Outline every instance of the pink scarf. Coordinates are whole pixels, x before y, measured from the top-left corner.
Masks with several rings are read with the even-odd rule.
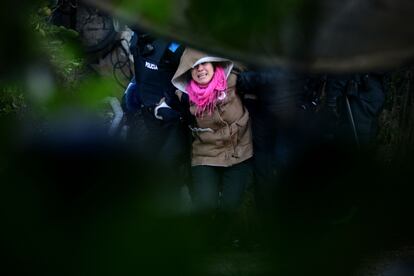
[[[227,83],[225,74],[224,69],[220,66],[216,66],[213,78],[208,84],[207,86],[201,86],[193,80],[191,79],[190,83],[187,85],[186,90],[188,93],[190,101],[196,105],[196,110],[195,114],[198,118],[206,111],[208,111],[208,114],[211,115],[219,99],[222,99],[224,94],[227,89]]]

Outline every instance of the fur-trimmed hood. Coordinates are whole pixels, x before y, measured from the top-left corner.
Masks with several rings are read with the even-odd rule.
[[[180,63],[176,72],[172,79],[172,84],[179,90],[186,93],[185,88],[189,82],[191,78],[190,70],[199,64],[204,62],[219,63],[223,66],[224,72],[225,70],[226,79],[228,78],[233,68],[233,62],[227,59],[219,57],[212,56],[207,54],[190,48],[186,48],[181,58]]]

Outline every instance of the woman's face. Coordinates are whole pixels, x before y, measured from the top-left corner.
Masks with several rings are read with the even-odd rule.
[[[214,75],[214,68],[211,62],[206,62],[204,63],[198,64],[198,65],[191,69],[191,75],[193,80],[197,83],[202,85],[206,85],[210,82]]]

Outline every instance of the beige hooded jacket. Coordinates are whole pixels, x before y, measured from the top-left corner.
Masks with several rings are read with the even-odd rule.
[[[172,80],[173,85],[181,92],[187,93],[185,89],[191,78],[191,69],[198,64],[205,62],[219,63],[222,65],[226,75],[228,88],[225,98],[219,102],[211,115],[207,114],[196,118],[197,126],[192,128],[194,139],[192,145],[192,166],[203,165],[228,167],[242,162],[252,157],[253,151],[251,129],[248,111],[243,105],[235,90],[237,76],[232,72],[233,64],[230,60],[209,56],[201,52],[187,48],[182,55],[179,66]],[[190,103],[190,112],[194,115],[196,110],[194,105]]]

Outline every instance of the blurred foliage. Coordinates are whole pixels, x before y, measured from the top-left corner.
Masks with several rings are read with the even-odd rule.
[[[78,35],[75,31],[53,25],[49,22],[52,10],[47,6],[47,1],[43,1],[37,10],[34,8],[26,20],[29,24],[30,28],[23,33],[18,35],[30,35],[31,42],[28,46],[26,52],[19,52],[18,56],[31,53],[31,58],[28,58],[25,63],[18,65],[18,74],[9,74],[7,79],[3,79],[2,83],[1,104],[0,112],[21,111],[20,109],[27,106],[28,94],[28,88],[25,82],[29,71],[37,71],[40,64],[44,64],[39,67],[50,67],[45,73],[50,75],[61,88],[73,89],[77,85],[84,67],[84,60],[80,49],[77,45]],[[14,45],[19,46],[18,42]]]
[[[0,60],[2,61],[0,64],[0,81],[3,81],[7,78],[19,73],[22,67],[36,55],[35,49],[37,41],[33,40],[29,25],[28,19],[30,15],[31,9],[33,6],[33,2],[23,1],[14,1],[8,0],[2,3],[2,8],[0,14],[0,32],[2,36],[2,42],[0,46]]]
[[[30,19],[33,30],[40,45],[39,49],[55,69],[54,72],[58,75],[60,85],[67,86],[75,85],[79,78],[85,65],[83,60],[85,59],[80,46],[79,35],[76,31],[61,26],[57,26],[50,23],[51,13],[50,7],[44,6],[38,9],[37,13],[33,13]]]
[[[270,66],[276,65],[297,67],[317,71],[342,72],[369,71],[399,66],[407,60],[413,58],[413,45],[412,14],[414,7],[412,2],[403,0],[387,1],[370,1],[358,0],[345,2],[340,0],[281,0],[277,1],[269,0],[252,1],[242,0],[212,0],[207,3],[199,0],[142,1],[112,0],[101,1],[87,0],[91,4],[104,9],[148,30],[181,42],[188,45],[250,64]]]
[[[14,87],[10,86],[8,86],[3,88],[3,89],[0,93],[0,116],[5,115],[10,115],[12,114],[17,115],[21,112],[23,112],[26,107],[27,107],[23,92],[22,90],[15,86]]]
[[[244,56],[254,62],[252,55],[259,53],[268,54],[270,59],[274,58],[273,53],[277,53],[281,56],[286,56],[299,59],[308,55],[308,46],[313,33],[313,23],[318,17],[317,7],[320,1],[287,0],[275,1],[267,0],[258,2],[236,0],[218,1],[211,1],[207,4],[202,1],[182,1],[150,0],[148,1],[110,1],[116,9],[121,11],[123,15],[131,21],[156,33],[171,37],[188,45],[194,45],[198,48],[210,51],[220,52],[230,57]],[[263,62],[262,56],[256,55],[259,60]]]
[[[86,60],[87,58],[81,46],[79,35],[76,31],[51,24],[52,9],[56,6],[49,6],[49,1],[39,1],[38,5],[33,5],[26,20],[31,29],[27,29],[27,34],[30,34],[32,42],[29,47],[32,51],[31,58],[18,67],[19,74],[9,74],[7,79],[2,81],[2,93],[0,97],[1,108],[0,113],[21,112],[23,107],[30,107],[32,119],[39,116],[46,120],[55,120],[60,117],[62,112],[69,116],[73,116],[77,109],[83,112],[98,114],[109,107],[102,104],[104,98],[110,96],[120,96],[115,81],[112,77],[100,77],[89,68]]]
[[[152,20],[154,20],[164,26],[166,26],[171,23],[171,19],[172,1],[168,0],[153,0],[131,1],[125,1],[119,0],[121,1],[116,1],[119,6],[129,13],[136,13],[143,10],[143,17]]]

